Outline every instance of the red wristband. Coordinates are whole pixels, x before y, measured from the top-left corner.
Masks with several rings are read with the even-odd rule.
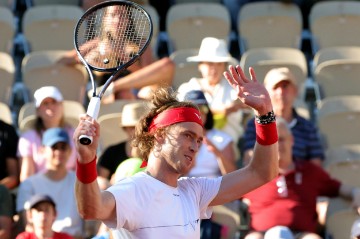
[[[94,160],[88,163],[80,163],[77,159],[76,175],[79,181],[83,183],[83,184],[87,184],[91,183],[96,180],[97,176],[97,170],[96,165],[97,157],[95,156]]]
[[[276,143],[278,140],[278,135],[277,131],[276,122],[274,122],[266,124],[260,124],[255,121],[256,135],[256,140],[259,144],[264,145],[270,145]]]

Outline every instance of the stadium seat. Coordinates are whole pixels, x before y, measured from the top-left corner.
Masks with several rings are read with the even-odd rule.
[[[250,77],[248,70],[249,67],[253,67],[256,73],[258,81],[263,82],[265,76],[267,72],[271,69],[279,67],[285,67],[289,68],[294,75],[298,83],[300,92],[299,95],[299,99],[304,99],[304,93],[305,83],[307,79],[308,70],[307,66],[307,62],[306,58],[304,54],[301,50],[293,48],[281,47],[268,47],[264,48],[256,48],[248,50],[243,54],[240,60],[240,66],[244,69],[246,77]]]
[[[355,95],[353,96],[343,96],[331,97],[323,99],[320,104],[318,108],[317,120],[317,124],[319,128],[320,133],[323,135],[325,148],[330,148],[337,147],[342,145],[351,144],[359,144],[359,137],[358,132],[360,132],[360,95]]]
[[[109,146],[117,143],[122,142],[128,139],[126,132],[121,128],[121,112],[117,113],[111,113],[103,115],[98,117],[98,122],[100,126],[101,133],[99,146],[101,152]]]
[[[345,59],[360,60],[360,46],[341,46],[339,47],[330,47],[324,48],[320,50],[314,55],[313,62],[313,67],[314,69],[319,65],[324,62],[331,60],[338,60]]]
[[[325,61],[321,63],[315,67],[313,76],[315,81],[319,86],[322,94],[321,97],[322,98],[337,96],[350,95],[359,95],[360,83],[359,77],[360,73],[360,59],[336,59],[332,60]]]
[[[328,164],[333,163],[346,161],[345,162],[351,161],[360,160],[360,144],[345,144],[347,145],[342,145],[337,147],[333,147],[326,150],[326,155],[324,163],[323,161],[323,165],[325,168]]]
[[[150,15],[153,25],[153,34],[151,42],[151,44],[150,44],[153,51],[153,56],[156,58],[158,58],[157,50],[158,48],[159,38],[158,40],[160,29],[160,21],[159,16],[156,9],[151,5],[150,4],[146,4],[142,6],[145,10]]]
[[[67,5],[80,6],[82,1],[83,0],[25,0],[28,8],[31,7],[35,6],[48,5]]]
[[[168,35],[168,50],[170,54],[177,50],[198,48],[203,38],[208,37],[213,37],[223,39],[228,42],[231,28],[230,15],[226,7],[221,4],[213,3],[207,3],[204,2],[200,3],[192,3],[176,4],[171,6],[166,16],[166,31]]]
[[[13,59],[10,55],[4,52],[0,52],[0,74],[1,78],[0,85],[0,102],[7,103],[9,103],[11,96],[12,85],[13,85],[15,74],[15,67]]]
[[[301,45],[302,23],[302,17],[300,9],[296,4],[290,3],[283,3],[274,1],[272,2],[255,2],[246,4],[240,9],[238,17],[239,46],[241,54],[250,49],[264,47],[288,47],[300,49]]]
[[[4,52],[9,53],[12,51],[13,47],[13,39],[15,35],[16,27],[15,18],[13,14],[9,8],[4,6],[0,6],[0,51]]]
[[[60,90],[63,95],[64,99],[77,101],[83,104],[85,97],[85,90],[88,79],[88,75],[83,66],[81,65],[68,65],[58,64],[57,62],[67,51],[39,51],[37,52],[33,52],[25,56],[22,62],[22,71],[23,81],[26,87],[28,88],[30,101],[33,100],[33,94],[39,87],[50,85],[55,86]]]
[[[354,209],[344,209],[344,210],[340,210],[328,217],[326,224],[326,238],[337,239],[344,239],[351,238],[351,230],[352,226],[355,221],[359,216]]]
[[[11,9],[13,7],[14,1],[15,0],[0,0],[0,7],[5,7]]]
[[[1,120],[11,125],[13,124],[12,115],[10,110],[7,104],[6,104],[2,102],[0,102],[0,120]]]
[[[25,53],[28,54],[29,52],[47,50],[70,50],[74,49],[74,29],[78,21],[83,14],[83,10],[79,6],[63,5],[44,5],[42,6],[35,6],[27,9],[24,14],[22,21],[23,31],[25,39]]]
[[[112,103],[108,104],[101,104],[98,118],[98,122],[100,125],[101,130],[100,143],[99,150],[101,151],[113,144],[118,143],[127,139],[127,134],[122,130],[121,125],[121,113],[124,106],[129,103],[141,102],[148,105],[148,102],[140,99],[136,100],[117,100]]]
[[[169,56],[172,61],[174,62],[175,66],[175,73],[172,84],[173,88],[176,89],[183,83],[189,81],[191,78],[196,77],[201,77],[201,75],[198,69],[198,64],[194,62],[187,62],[187,57],[194,56],[198,54],[198,49],[181,49],[183,50],[178,50],[174,52]]]
[[[220,0],[173,0],[174,4],[178,4],[191,3],[197,2],[198,3],[222,3],[222,1]]]
[[[146,103],[147,102],[141,99],[136,99],[132,100],[126,99],[119,99],[109,104],[101,104],[99,112],[99,117],[100,117],[107,114],[117,113],[121,113],[124,106],[129,103],[142,102],[144,102],[145,105]]]
[[[312,38],[313,55],[319,50],[325,48],[337,46],[360,46],[360,31],[359,27],[360,23],[360,2],[356,1],[321,1],[312,6],[309,16],[309,26]]]
[[[358,93],[357,88],[359,84],[357,79],[358,67],[360,60],[360,46],[340,46],[338,47],[329,47],[321,49],[315,53],[312,63],[312,74],[315,81],[321,90],[321,94],[320,98],[342,95],[357,95]]]
[[[360,187],[360,180],[358,180],[358,177],[360,169],[360,160],[356,160],[352,161],[340,161],[331,163],[326,166],[326,169],[332,177],[337,179],[346,185],[352,186],[355,187]]]

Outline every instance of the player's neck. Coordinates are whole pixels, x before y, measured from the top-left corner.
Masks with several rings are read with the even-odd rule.
[[[172,187],[177,187],[177,182],[179,175],[169,169],[169,165],[166,165],[158,158],[149,157],[148,163],[147,167],[145,171],[148,175]]]

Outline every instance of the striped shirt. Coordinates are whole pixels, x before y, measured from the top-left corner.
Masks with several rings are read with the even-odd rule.
[[[294,117],[293,121],[289,123],[292,133],[294,137],[293,154],[294,159],[301,160],[310,160],[314,158],[319,158],[324,160],[325,156],[323,147],[321,143],[317,128],[315,126],[312,122],[298,115],[295,110],[293,111]],[[249,149],[253,149],[256,140],[256,136],[254,118],[253,118],[248,121],[245,133],[244,138],[243,152]]]

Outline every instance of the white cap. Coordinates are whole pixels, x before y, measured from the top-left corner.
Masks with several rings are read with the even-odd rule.
[[[264,239],[294,239],[294,237],[291,231],[288,227],[282,226],[275,226],[266,231],[265,236],[264,234]]]
[[[211,62],[216,63],[227,62],[233,64],[237,64],[237,60],[231,56],[229,52],[228,51],[226,43],[224,40],[211,37],[207,37],[202,40],[200,48],[197,56],[188,57],[186,61],[193,62]]]
[[[56,87],[52,86],[45,86],[36,90],[34,94],[35,104],[36,107],[39,107],[43,100],[47,98],[52,98],[59,102],[61,102],[63,101],[63,97],[60,91]]]

